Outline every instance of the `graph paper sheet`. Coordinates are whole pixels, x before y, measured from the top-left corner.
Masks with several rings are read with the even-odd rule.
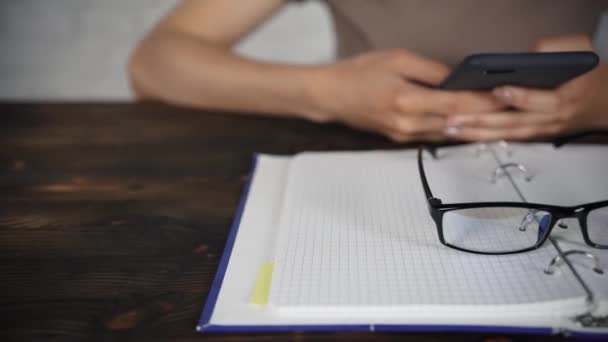
[[[580,286],[570,273],[564,272],[558,280],[542,272],[556,252],[550,244],[531,252],[514,255],[488,256],[461,252],[441,245],[435,225],[429,215],[418,172],[415,151],[402,152],[308,153],[295,156],[290,164],[275,251],[275,264],[269,303],[273,308],[296,310],[351,307],[360,310],[422,305],[460,306],[464,305],[481,306],[521,304],[580,298],[584,295]],[[434,194],[447,202],[492,200],[519,201],[512,187],[505,183],[490,184],[489,178],[497,163],[490,157],[474,158],[472,147],[448,149],[440,160],[426,160],[429,183]]]
[[[548,144],[517,144],[511,143],[512,156],[508,157],[502,153],[497,154],[502,163],[516,161],[525,165],[533,177],[529,182],[519,175],[512,178],[524,196],[528,201],[555,205],[570,206],[608,199],[608,157],[605,146],[599,145],[587,145],[579,144],[567,145],[557,149]],[[605,274],[598,274],[593,270],[594,262],[584,257],[574,255],[570,259],[583,279],[591,289],[597,299],[604,300],[608,299],[608,278],[606,274],[608,265],[608,250],[590,247],[584,242],[578,219],[566,219],[567,229],[553,229],[552,236],[556,239],[563,250],[582,250],[593,254],[598,258],[600,266],[604,266]],[[602,222],[607,228],[608,216],[604,214]],[[593,229],[594,237],[599,238],[597,229]],[[608,314],[608,307],[603,307],[603,314]],[[606,241],[606,235],[602,235],[601,241]],[[608,234],[608,229],[604,229],[603,234]],[[608,211],[602,210],[602,214]]]

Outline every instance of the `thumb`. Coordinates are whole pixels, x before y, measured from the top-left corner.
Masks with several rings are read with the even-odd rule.
[[[589,37],[581,34],[570,34],[572,35],[567,35],[547,37],[539,39],[531,46],[530,50],[534,52],[554,52],[577,51],[593,51],[593,46]]]
[[[447,65],[415,54],[407,51],[398,51],[393,57],[392,64],[394,65],[395,71],[405,78],[433,85],[438,85],[448,76],[450,69]]]

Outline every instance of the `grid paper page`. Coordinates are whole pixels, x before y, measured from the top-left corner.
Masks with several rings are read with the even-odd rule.
[[[608,200],[608,146],[596,145],[585,145],[579,144],[567,145],[557,149],[549,144],[523,144],[511,143],[512,157],[506,157],[503,152],[497,154],[502,163],[515,162],[523,164],[533,176],[531,181],[525,181],[521,175],[516,174],[513,178],[527,201],[557,205],[572,206],[597,201]]]
[[[563,251],[577,250],[589,252],[597,257],[600,265],[604,271],[603,275],[596,273],[593,269],[595,263],[591,260],[580,255],[573,255],[569,257],[570,262],[574,265],[580,275],[593,292],[595,299],[602,301],[608,301],[608,250],[594,248],[586,244],[583,240],[578,220],[574,219],[568,219],[563,221],[567,224],[568,229],[562,229],[556,226],[552,233],[552,237],[556,239]],[[566,264],[560,263],[556,270],[560,274],[568,272]],[[604,315],[608,314],[608,306],[603,311]]]
[[[407,305],[516,304],[582,297],[584,293],[572,275],[565,272],[558,281],[542,272],[556,251],[548,244],[534,252],[505,256],[486,256],[456,251],[440,244],[435,226],[430,217],[423,194],[414,152],[311,153],[298,155],[291,162],[277,238],[275,264],[269,303],[276,307],[322,307],[327,306],[392,307]],[[436,196],[441,197],[440,190],[466,189],[466,196],[483,200],[494,192],[514,198],[514,194],[488,184],[487,178],[462,170],[458,174],[450,173],[446,167],[435,167],[429,161],[429,181]],[[491,158],[480,158],[477,162],[486,164],[481,170],[493,169]],[[443,160],[458,160],[459,153]],[[446,195],[456,199],[455,193]]]
[[[608,199],[608,147],[603,145],[593,145],[577,144],[567,145],[557,149],[549,144],[522,144],[510,143],[513,153],[510,158],[502,153],[498,154],[499,159],[503,162],[515,161],[524,164],[534,175],[531,181],[527,182],[520,177],[512,177],[527,201],[549,204],[570,206]],[[567,229],[554,228],[552,234],[564,251],[573,250],[582,250],[593,254],[599,259],[599,263],[604,269],[604,274],[599,274],[593,271],[594,262],[579,255],[570,256],[570,260],[575,266],[580,275],[592,290],[596,299],[608,301],[608,250],[591,247],[584,242],[581,229],[577,219],[566,219]],[[606,241],[607,229],[602,236],[601,241]],[[567,267],[563,265],[557,270]],[[607,221],[604,215],[603,223]]]

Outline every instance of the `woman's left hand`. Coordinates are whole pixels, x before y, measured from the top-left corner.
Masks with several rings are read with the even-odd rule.
[[[527,140],[593,129],[608,129],[608,64],[604,63],[587,73],[566,83],[554,90],[546,90],[507,86],[494,89],[493,94],[507,106],[516,109],[487,113],[467,114],[455,115],[449,118],[447,132],[452,138],[470,141],[515,140]],[[538,42],[533,50],[538,52],[561,51],[580,51],[593,49],[589,38],[577,35],[544,39]]]

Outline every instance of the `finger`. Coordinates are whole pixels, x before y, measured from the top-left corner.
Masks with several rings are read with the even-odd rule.
[[[592,51],[594,50],[592,42],[589,36],[578,34],[571,34],[569,35],[565,35],[541,38],[535,42],[531,48],[531,51],[540,52],[553,52],[576,51]],[[569,81],[557,89],[563,100],[572,102],[584,96],[588,88],[588,82],[596,76],[594,72],[588,72]]]
[[[537,138],[554,135],[559,132],[559,125],[553,124],[549,125],[537,125],[523,126],[512,128],[491,128],[469,127],[462,127],[457,134],[452,134],[451,137],[457,139],[467,141],[485,141],[508,140],[529,140],[533,138]]]
[[[537,52],[552,52],[575,51],[588,51],[593,50],[591,39],[588,36],[579,34],[572,34],[568,35],[556,36],[542,38],[536,41],[529,50]]]
[[[504,104],[523,110],[544,113],[554,113],[559,110],[562,103],[561,97],[556,91],[505,86],[494,89],[493,92],[494,96]]]
[[[395,68],[395,71],[407,79],[412,79],[433,85],[438,85],[448,76],[450,69],[447,65],[415,54],[408,51],[400,50],[396,50],[392,58],[392,62]]]
[[[563,103],[572,103],[574,104],[587,97],[593,96],[595,87],[601,82],[602,76],[602,66],[600,66],[563,84],[556,91],[562,100]]]
[[[457,92],[428,89],[421,87],[413,86],[396,98],[396,109],[400,112],[410,114],[416,114],[435,113],[447,115],[451,114],[468,113],[491,112],[506,106],[500,101],[493,96],[485,93],[465,91]]]
[[[410,136],[411,135],[440,134],[446,130],[446,119],[444,116],[428,114],[424,116],[407,116],[396,114],[391,124],[390,129],[404,135]]]
[[[549,115],[545,113],[527,112],[497,112],[495,113],[486,113],[470,115],[463,115],[451,117],[447,120],[446,127],[460,128],[464,127],[481,128],[514,128],[533,125],[550,125],[558,123],[561,119],[560,115],[556,111],[555,115]]]

